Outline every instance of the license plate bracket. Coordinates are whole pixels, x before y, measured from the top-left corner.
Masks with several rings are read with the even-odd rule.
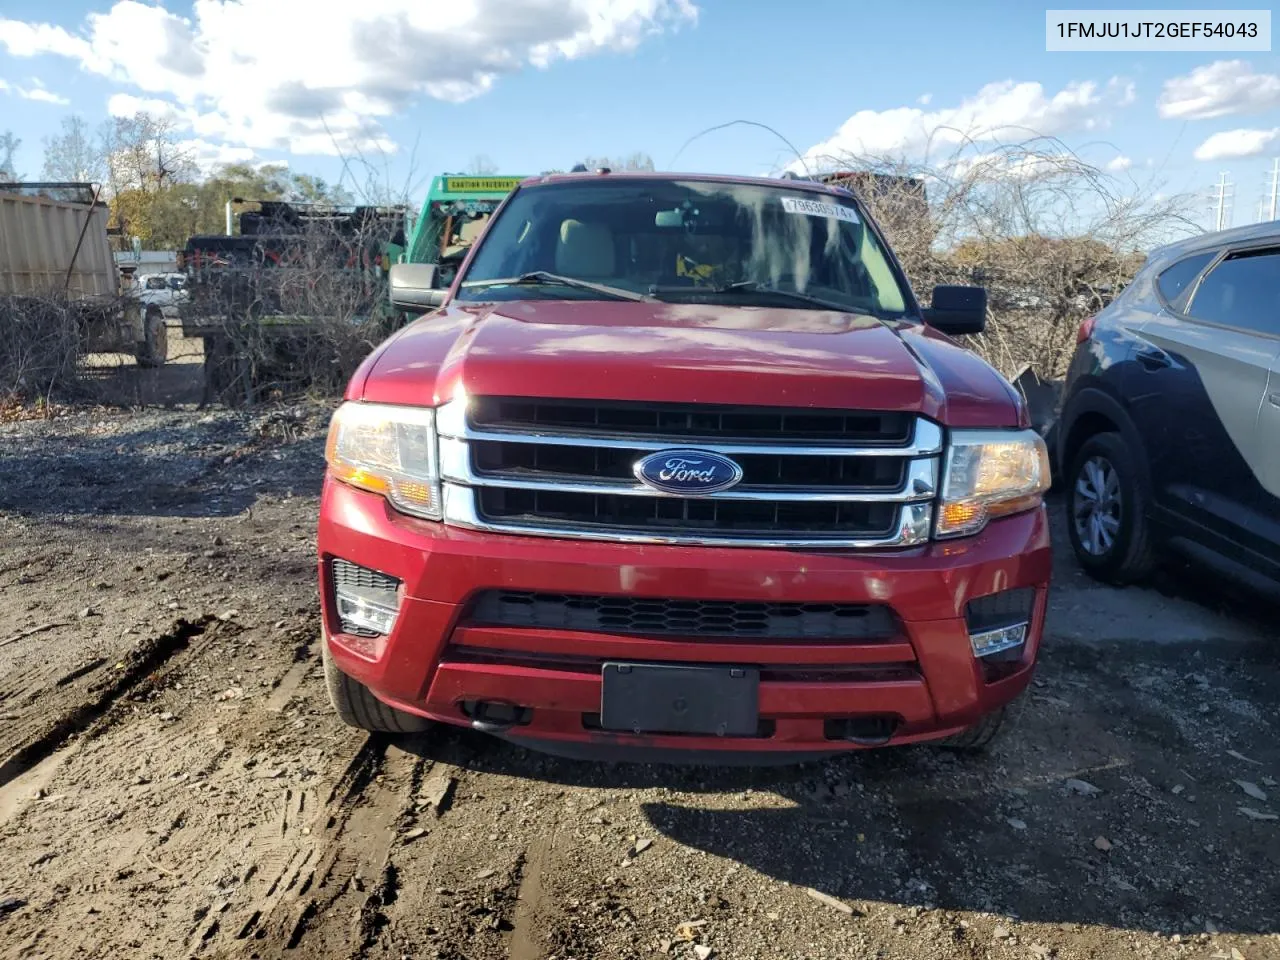
[[[606,662],[603,667],[600,719],[603,730],[638,734],[694,734],[730,737],[754,736],[758,729],[759,670],[745,667],[707,666]]]

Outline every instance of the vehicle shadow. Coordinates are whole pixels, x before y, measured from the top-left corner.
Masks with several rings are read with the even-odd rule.
[[[817,763],[778,768],[728,768],[584,763],[549,757],[467,731],[443,731],[402,742],[413,753],[475,770],[587,790],[624,791],[653,830],[677,844],[740,864],[769,877],[847,900],[990,912],[1038,922],[1091,925],[1164,932],[1274,932],[1280,922],[1280,832],[1273,821],[1251,819],[1240,806],[1265,815],[1277,807],[1246,797],[1236,780],[1257,781],[1280,770],[1280,666],[1274,649],[1233,647],[1233,658],[1191,656],[1182,648],[1137,651],[1119,645],[1107,648],[1065,647],[1047,652],[1036,685],[1020,704],[1015,727],[986,756],[964,756],[926,747],[860,752]]]

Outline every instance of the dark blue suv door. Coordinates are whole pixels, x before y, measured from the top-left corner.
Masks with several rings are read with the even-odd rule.
[[[1157,509],[1198,528],[1200,539],[1247,562],[1251,553],[1280,563],[1280,492],[1267,486],[1268,458],[1260,413],[1267,394],[1270,370],[1280,352],[1280,247],[1274,246],[1227,250],[1192,285],[1181,291],[1140,328],[1144,344],[1135,351],[1130,408],[1149,451],[1153,492]]]

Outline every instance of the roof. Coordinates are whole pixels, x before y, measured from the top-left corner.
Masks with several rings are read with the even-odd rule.
[[[1204,233],[1156,248],[1151,251],[1150,258],[1162,260],[1181,257],[1189,253],[1208,250],[1215,250],[1225,245],[1276,239],[1280,240],[1280,220],[1276,220],[1242,226],[1220,231]]]
[[[634,180],[691,181],[760,186],[775,188],[790,189],[835,196],[853,196],[850,192],[837,185],[830,185],[803,178],[776,178],[698,173],[680,173],[661,171],[619,171],[606,174],[593,172],[563,173],[548,174],[527,178],[520,183],[522,187],[569,181],[598,181],[615,178]]]

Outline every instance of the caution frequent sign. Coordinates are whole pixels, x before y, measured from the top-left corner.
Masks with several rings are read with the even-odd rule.
[[[451,192],[508,192],[514,189],[520,182],[521,178],[515,177],[447,177],[445,181],[445,190]]]

